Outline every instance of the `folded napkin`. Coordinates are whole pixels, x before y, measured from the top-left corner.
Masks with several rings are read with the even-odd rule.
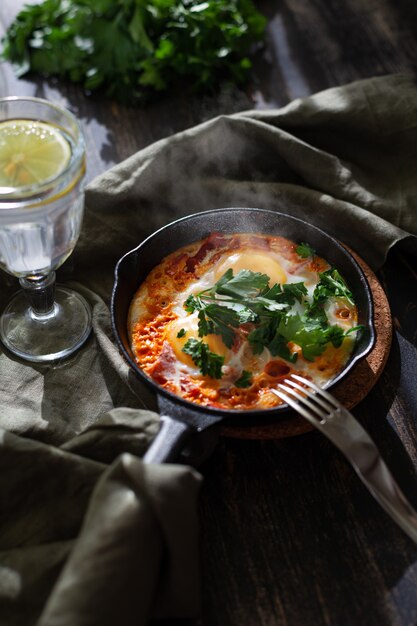
[[[254,111],[219,117],[149,146],[92,182],[86,192],[86,213],[81,238],[72,256],[58,272],[59,281],[72,283],[92,303],[94,332],[85,346],[70,359],[53,365],[29,365],[3,352],[0,356],[0,606],[1,624],[14,626],[145,625],[151,617],[189,617],[198,613],[199,599],[197,506],[201,475],[191,467],[144,465],[140,459],[159,427],[154,396],[130,374],[113,341],[108,310],[115,261],[155,229],[179,217],[209,208],[249,206],[287,212],[316,224],[350,245],[376,270],[395,243],[417,254],[417,89],[413,77],[396,75],[362,81],[293,102],[280,110]],[[0,305],[4,305],[16,287],[15,279],[1,274]]]
[[[416,251],[417,219],[417,192],[415,168],[417,153],[417,95],[415,79],[411,76],[395,75],[361,81],[339,88],[333,88],[304,99],[296,100],[280,110],[250,111],[219,117],[149,146],[96,179],[88,191],[89,212],[84,237],[77,251],[85,261],[91,249],[89,234],[95,232],[95,253],[102,256],[104,243],[117,215],[117,229],[114,233],[114,249],[118,254],[125,250],[127,232],[132,248],[146,235],[177,217],[208,209],[234,206],[255,207],[285,212],[313,223],[350,245],[375,269],[382,265],[390,248],[398,242]],[[138,214],[144,215],[143,222],[137,219]]]

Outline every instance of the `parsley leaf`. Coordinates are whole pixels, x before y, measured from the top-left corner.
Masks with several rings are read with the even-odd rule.
[[[261,324],[255,328],[250,332],[248,336],[248,340],[254,354],[261,354],[264,348],[269,345],[275,336],[278,324],[278,320],[274,318],[270,319],[267,319],[261,322]]]
[[[253,0],[208,0],[204,2],[189,0],[46,0],[30,5],[25,5],[8,29],[3,41],[2,57],[11,62],[20,76],[30,71],[49,76],[56,76],[78,83],[90,91],[99,89],[108,97],[117,99],[130,105],[141,104],[159,96],[160,92],[176,86],[187,87],[195,92],[217,88],[221,80],[240,85],[247,80],[251,66],[250,56],[254,45],[263,41],[266,19],[256,8]]]
[[[315,255],[315,251],[309,244],[305,243],[302,243],[296,247],[296,253],[303,258],[308,258],[309,256],[313,256]]]
[[[253,322],[257,321],[258,317],[257,313],[254,309],[244,305],[236,302],[232,302],[228,301],[227,304],[227,308],[232,309],[236,311],[238,315],[240,324],[244,324],[249,322]]]
[[[183,328],[181,328],[177,334],[177,338],[181,338],[185,336],[186,334],[186,330]]]
[[[195,311],[199,311],[203,309],[204,309],[205,305],[204,304],[198,296],[190,295],[186,300],[184,303],[184,307],[187,312],[190,313],[194,313]]]
[[[334,325],[328,327],[325,331],[325,339],[327,343],[332,343],[335,348],[340,347],[346,334],[340,326]]]
[[[191,356],[192,360],[199,368],[203,375],[207,375],[212,378],[219,379],[222,377],[222,366],[224,362],[224,357],[210,351],[208,344],[202,341],[197,340],[193,338],[189,338],[182,349],[183,352]]]
[[[298,313],[287,317],[281,321],[278,328],[278,332],[289,342],[290,341],[301,347],[304,358],[308,360],[313,360],[315,356],[319,355],[324,351],[325,347],[322,343],[321,327],[307,324]]]
[[[332,296],[339,297],[343,297],[347,299],[349,303],[353,304],[353,297],[344,280],[336,268],[332,268],[319,274],[319,282],[314,290],[313,299],[316,302],[324,302],[327,298]]]
[[[308,291],[303,282],[297,283],[288,283],[283,285],[283,298],[279,301],[284,301],[288,304],[294,304],[295,301],[302,302],[305,295],[307,295]]]
[[[230,296],[236,298],[242,299],[255,297],[268,286],[269,278],[266,274],[262,274],[258,272],[253,272],[249,270],[242,270],[234,277],[233,272],[230,268],[217,282],[214,286],[212,292],[213,293]]]
[[[251,307],[255,311],[259,314],[258,315],[265,311],[278,312],[282,311],[288,308],[287,303],[281,303],[259,295],[256,299],[250,300],[247,301],[247,305]]]
[[[224,344],[229,348],[233,345],[235,334],[233,328],[238,328],[240,324],[240,318],[237,312],[227,307],[216,304],[210,304],[198,313],[199,321],[198,325],[199,331],[199,336],[201,337],[211,333],[219,334],[222,338]]]
[[[239,388],[245,388],[249,387],[252,383],[253,379],[253,377],[252,373],[246,370],[243,370],[240,377],[235,381],[234,385]]]
[[[290,362],[295,363],[299,355],[295,352],[291,353],[290,348],[289,350],[287,339],[281,334],[277,331],[272,339],[267,346],[272,356],[279,356],[284,359]]]
[[[318,323],[324,327],[328,324],[328,318],[322,303],[313,301],[308,307],[305,314],[306,319],[310,321],[314,321]]]
[[[297,283],[286,283],[282,285],[276,283],[270,288],[263,292],[261,297],[257,299],[260,301],[264,301],[264,299],[273,301],[282,305],[293,305],[295,301],[302,302],[304,298],[309,292],[302,281]]]
[[[357,332],[361,333],[364,331],[365,327],[365,326],[361,324],[348,329],[345,333],[345,335],[348,335],[353,332]]]
[[[296,314],[287,317],[281,322],[277,330],[289,341],[291,341],[301,347],[303,355],[306,360],[312,361],[324,352],[328,343],[332,343],[336,347],[340,346],[345,336],[345,333],[342,328],[336,325],[323,327],[319,322],[303,319],[300,315]]]
[[[205,310],[200,310],[198,314],[198,333],[199,337],[202,337],[215,332],[214,326],[212,322],[206,318]]]
[[[191,313],[198,312],[198,325],[200,337],[213,333],[220,335],[225,345],[229,348],[233,346],[238,330],[242,324],[252,324],[247,335],[247,340],[254,354],[261,354],[264,349],[268,349],[272,356],[278,356],[294,364],[298,357],[298,349],[291,349],[291,343],[299,347],[305,359],[311,361],[322,354],[329,344],[339,348],[345,338],[353,329],[345,331],[338,325],[330,325],[323,305],[329,297],[344,297],[351,301],[352,295],[338,271],[333,268],[319,274],[320,279],[311,298],[304,282],[279,284],[269,287],[269,277],[261,273],[243,270],[234,276],[232,269],[227,270],[214,286],[195,295],[189,296],[184,304],[187,311]],[[199,347],[198,358],[202,368],[207,369],[205,348]],[[196,350],[196,340],[190,340],[187,350]]]

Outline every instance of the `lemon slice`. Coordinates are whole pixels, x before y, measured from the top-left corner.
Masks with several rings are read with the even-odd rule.
[[[19,187],[43,183],[56,177],[65,169],[71,159],[71,146],[58,128],[43,122],[28,120],[7,120],[0,123],[0,187]]]

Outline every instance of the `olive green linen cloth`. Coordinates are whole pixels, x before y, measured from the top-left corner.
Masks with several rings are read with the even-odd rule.
[[[196,615],[199,605],[199,580],[197,508],[201,474],[188,467],[144,465],[140,459],[159,427],[154,396],[132,376],[114,344],[108,307],[116,260],[155,229],[185,214],[228,206],[249,206],[287,212],[324,228],[357,251],[376,270],[395,243],[417,253],[417,90],[413,77],[396,75],[362,81],[293,102],[280,110],[250,111],[215,119],[151,145],[93,181],[86,191],[86,212],[81,238],[72,256],[58,272],[59,281],[75,285],[92,304],[93,332],[86,345],[70,359],[46,367],[23,363],[2,351],[0,358],[0,623],[9,626],[145,625],[151,617],[184,617]],[[2,307],[16,288],[16,280],[2,273],[0,297]]]

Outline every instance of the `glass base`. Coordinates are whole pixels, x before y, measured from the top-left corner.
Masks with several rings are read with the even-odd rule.
[[[34,362],[49,362],[67,357],[77,350],[87,339],[91,330],[91,310],[84,298],[76,292],[61,286],[56,286],[54,308],[48,314],[37,315],[29,305],[24,292],[20,292],[15,295],[6,307],[0,320],[0,336],[5,346],[13,353],[23,359]]]

